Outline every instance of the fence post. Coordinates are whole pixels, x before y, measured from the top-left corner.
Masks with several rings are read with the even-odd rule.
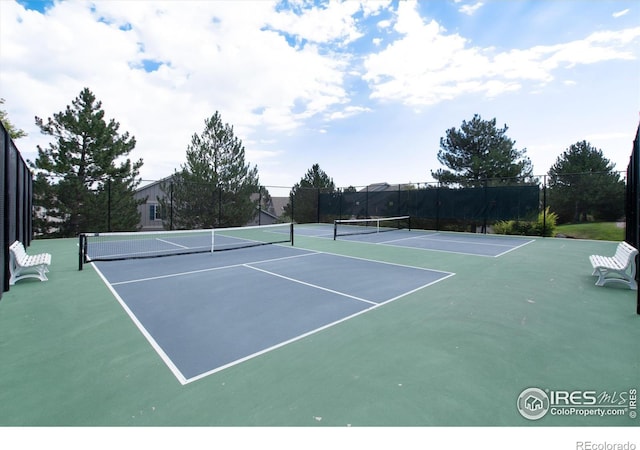
[[[436,187],[436,231],[439,231],[440,223],[439,224],[440,218],[440,214],[441,202],[440,198],[441,186],[441,182],[438,182],[438,184]]]
[[[261,225],[261,215],[262,195],[262,186],[259,186],[259,196],[257,208],[258,220],[258,225]]]
[[[487,233],[487,218],[489,206],[488,203],[488,182],[487,178],[485,178],[483,183],[484,197],[483,204],[484,202],[483,224],[482,226],[483,234]]]
[[[316,189],[316,223],[320,223],[320,189],[318,186]]]
[[[546,173],[543,177],[543,225],[542,234],[543,238],[546,233],[546,214],[547,206],[546,208],[547,202],[547,176]]]
[[[367,184],[365,194],[365,218],[369,218],[370,217],[369,212],[369,187]]]
[[[107,180],[107,196],[108,200],[107,211],[107,231],[111,233],[111,206],[112,208],[111,199],[111,179],[110,176]]]
[[[170,230],[173,230],[173,223],[174,203],[174,198],[173,200],[174,194],[174,184],[171,180],[170,187]]]

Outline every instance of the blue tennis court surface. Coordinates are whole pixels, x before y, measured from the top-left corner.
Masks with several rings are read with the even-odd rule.
[[[186,255],[152,259],[96,262],[95,267],[135,323],[181,383],[186,384],[314,333],[419,290],[453,275],[452,273],[305,250],[285,245],[271,245],[227,252]]]
[[[372,244],[393,246],[480,256],[498,257],[534,241],[530,238],[513,236],[464,233],[441,232],[403,229],[380,232],[376,232],[338,236],[339,240]],[[312,237],[333,239],[333,225],[321,224],[297,229],[296,233]]]

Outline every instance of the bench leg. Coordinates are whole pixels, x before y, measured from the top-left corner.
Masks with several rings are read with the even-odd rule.
[[[633,290],[637,290],[638,286],[636,280],[632,277],[625,273],[621,273],[614,271],[607,271],[601,268],[595,270],[593,275],[597,275],[598,277],[595,284],[597,286],[604,286],[608,283],[615,282],[624,284]],[[612,276],[606,276],[608,275],[614,275]]]
[[[16,282],[26,278],[36,278],[42,281],[47,281],[48,279],[45,272],[48,272],[48,268],[45,264],[40,266],[36,266],[23,269],[22,270],[18,269],[11,270],[9,284],[13,286]]]
[[[603,270],[595,268],[594,273],[591,275],[595,275],[599,277],[598,278],[595,283],[596,286],[604,286],[606,282],[605,276],[606,274]]]

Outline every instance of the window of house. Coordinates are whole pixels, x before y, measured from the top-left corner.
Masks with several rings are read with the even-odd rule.
[[[154,220],[161,220],[160,209],[160,205],[156,204],[149,204],[149,219],[153,221]]]

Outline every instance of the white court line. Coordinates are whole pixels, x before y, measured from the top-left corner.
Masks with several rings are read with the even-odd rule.
[[[440,273],[451,274],[456,274],[454,273],[430,268],[426,268],[397,263],[390,262],[377,260],[373,259],[340,254],[336,253],[320,251],[316,251],[316,254],[324,254],[334,256],[359,260],[376,263],[389,265],[420,270]],[[367,244],[372,244],[370,243],[364,243]],[[378,243],[374,245],[379,245]]]
[[[208,371],[195,376],[185,381],[183,385],[198,380],[236,365],[290,344],[322,331],[366,313],[380,306],[380,304],[375,305],[357,312],[304,333],[264,349]]]
[[[428,234],[430,235],[420,236],[412,236],[406,237],[399,239],[395,239],[386,241],[382,241],[378,243],[380,244],[386,244],[394,242],[404,241],[405,240],[422,239],[426,237],[427,236],[436,236],[441,234],[439,233]]]
[[[532,239],[520,245],[509,249],[495,256],[497,257],[501,256],[515,250],[520,248],[533,242],[535,241]]]
[[[355,313],[324,325],[262,350],[246,356],[198,375],[186,380],[184,384],[193,382],[251,359],[305,338],[363,314],[418,291],[455,275],[455,273],[434,270],[380,261],[325,252],[317,252],[313,254],[326,254],[332,256],[351,258],[371,262],[393,265],[408,268],[426,270],[433,272],[445,273],[446,275],[442,277],[386,300],[381,302],[373,302],[325,288],[268,271],[247,265],[247,268],[256,270],[294,282],[365,302],[371,304],[371,306]]]
[[[463,255],[495,258],[499,257],[512,251],[520,248],[534,241],[533,239],[527,241],[520,245],[513,247],[507,244],[463,241],[452,239],[432,239],[433,236],[443,236],[440,232],[426,235],[406,237],[404,238],[378,242],[356,241],[350,241],[358,244],[379,245],[390,246],[398,248],[404,248],[437,252],[457,254]],[[459,244],[478,245],[497,247],[506,247],[509,249],[496,255],[489,255],[478,253],[463,252],[459,251],[439,249],[407,246],[393,244],[397,242],[409,240],[428,240],[440,242],[446,242]],[[484,238],[476,238],[478,241]]]
[[[185,249],[189,248],[188,246],[184,246],[177,243],[172,242],[164,239],[158,238],[156,238],[156,240],[170,245],[179,247]]]
[[[454,273],[370,259],[319,251],[303,250],[307,253],[285,257],[268,259],[266,260],[198,270],[149,278],[119,282],[111,284],[100,271],[96,264],[92,265],[96,271],[131,319],[181,384],[185,385],[243,362],[314,334],[411,294],[455,275]],[[234,267],[244,267],[311,287],[366,303],[370,306],[360,311],[314,329],[272,346],[197,375],[188,379],[182,373],[163,350],[130,309],[112,286],[124,284],[173,277],[190,274],[225,269]],[[391,298],[380,302],[375,302],[309,283],[252,266],[250,264],[258,264],[267,262],[284,260],[320,254],[327,254],[327,255],[401,267],[445,274],[441,277]]]
[[[244,264],[245,267],[268,274],[277,277],[290,281],[321,290],[363,302],[373,305],[378,305],[378,303],[355,296],[337,291],[300,280],[299,280],[269,271],[252,266],[248,264]]]
[[[240,263],[231,265],[207,268],[203,269],[175,273],[151,277],[123,281],[111,283],[113,286],[133,283],[157,280],[162,279],[183,276],[194,274],[234,268],[243,266],[246,264],[256,264],[302,257],[316,254],[316,252],[309,251],[309,253],[284,257],[255,261],[248,263]]]
[[[433,239],[432,236],[434,235],[429,235],[425,236],[417,236],[410,238],[405,239],[417,239],[422,240],[452,243],[460,244],[481,245],[488,246],[507,247],[512,248],[512,246],[505,244],[496,243],[480,242],[481,239],[485,239],[483,237],[477,238],[472,238],[471,237],[472,241],[466,241],[454,239]],[[394,241],[387,241],[383,243],[385,243]],[[439,234],[440,237],[444,235]]]
[[[95,264],[93,264],[93,268],[98,274],[108,288],[133,322],[150,344],[181,384],[184,385],[188,383],[186,378],[160,346],[137,318],[113,287],[113,286],[106,278]]]
[[[401,294],[395,297],[382,302],[377,305],[381,306],[387,303],[391,302],[408,295],[430,286],[441,281],[451,277],[455,275],[455,273],[448,273],[448,275],[442,277],[423,285]],[[445,271],[441,273],[446,273]]]

